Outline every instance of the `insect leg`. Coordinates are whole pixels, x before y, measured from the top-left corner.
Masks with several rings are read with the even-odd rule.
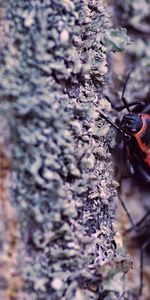
[[[126,230],[124,234],[127,234],[134,229],[135,229],[136,233],[137,232],[145,230],[146,225],[144,224],[147,223],[149,224],[149,222],[146,222],[148,218],[150,215],[150,209],[138,222],[134,224],[134,228],[132,227],[130,227],[130,228]]]
[[[147,247],[150,242],[150,237],[142,246],[140,250],[140,284],[139,291],[139,295],[142,295],[143,289],[143,278],[144,280],[143,276],[144,260],[144,251],[146,247]]]
[[[134,221],[133,221],[131,216],[124,202],[120,196],[119,195],[119,199],[122,206],[125,211],[130,222],[132,226],[131,228],[133,228],[131,229],[135,228],[135,224]]]
[[[124,141],[123,152],[124,159],[127,165],[128,169],[127,171],[129,171],[131,176],[134,174],[134,170],[133,169],[130,161],[130,157],[127,144],[126,138],[124,138],[123,141]],[[130,222],[132,226],[130,227],[133,229],[135,228],[135,224],[125,204],[121,197],[119,195],[119,199],[122,206],[125,211]],[[122,179],[126,177],[127,176],[123,177]],[[128,175],[127,177],[129,177],[129,173]]]
[[[105,96],[112,105],[112,107],[118,111],[120,111],[125,108],[127,109],[130,114],[130,106],[132,106],[132,104],[130,105],[127,101],[124,96],[127,84],[129,80],[130,76],[133,71],[134,68],[132,68],[132,69],[128,74],[125,80],[122,91],[121,97],[120,99],[123,104],[123,106],[115,107],[110,100],[108,96]]]
[[[136,233],[146,231],[149,229],[149,222],[146,222],[148,218],[150,215],[150,209],[136,224],[135,223],[133,228],[133,226],[125,231],[124,234],[124,235],[127,234],[134,229]],[[148,240],[144,243],[140,249],[140,274],[139,278],[140,282],[139,291],[139,295],[142,295],[143,289],[143,283],[144,275],[143,277],[144,261],[144,251],[146,248],[150,243],[150,238],[148,238]]]
[[[124,96],[127,85],[127,84],[132,73],[134,69],[134,66],[128,74],[126,78],[125,82],[123,86],[122,94],[121,95],[121,99],[119,100],[121,100],[128,111],[130,114],[130,110],[129,105]]]
[[[125,136],[127,135],[122,131],[120,127],[115,124],[109,117],[102,113],[100,113],[100,117],[104,119],[116,129],[122,134]]]
[[[118,106],[114,105],[108,96],[105,95],[105,98],[110,102],[113,109],[119,112],[126,108],[127,108],[127,106],[126,105],[122,105]],[[139,106],[142,105],[146,104],[143,102],[135,101],[131,103],[128,103],[128,107],[130,107],[136,106],[139,105]],[[125,99],[126,103],[127,103],[127,102]]]

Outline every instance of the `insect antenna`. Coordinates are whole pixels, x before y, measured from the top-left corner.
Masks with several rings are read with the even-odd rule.
[[[129,107],[130,107],[129,103],[127,102],[124,96],[127,85],[127,84],[132,73],[134,69],[134,66],[128,74],[126,78],[125,82],[123,86],[122,94],[121,95],[121,99],[119,100],[121,100],[128,111],[130,114],[131,112],[131,111]]]
[[[122,134],[125,136],[126,136],[126,135],[119,126],[118,126],[107,116],[101,112],[100,114],[101,118],[105,119],[105,120],[110,124]]]

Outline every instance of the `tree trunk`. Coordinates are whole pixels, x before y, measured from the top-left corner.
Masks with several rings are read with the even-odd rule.
[[[113,30],[107,7],[100,0],[90,1],[66,0],[62,1],[52,0],[6,0],[1,9],[1,55],[0,112],[1,122],[0,126],[1,156],[0,164],[1,170],[1,228],[1,256],[0,293],[1,299],[65,300],[106,299],[108,294],[109,299],[118,299],[122,291],[122,283],[115,281],[118,263],[120,267],[125,258],[116,258],[116,248],[114,223],[117,193],[116,191],[117,183],[114,179],[113,164],[108,145],[114,144],[114,135],[109,130],[109,126],[99,116],[101,109],[111,110],[110,103],[103,97],[103,86],[105,77],[108,71],[107,64],[107,58],[109,51],[113,50],[109,34]],[[122,266],[122,275],[124,270]]]

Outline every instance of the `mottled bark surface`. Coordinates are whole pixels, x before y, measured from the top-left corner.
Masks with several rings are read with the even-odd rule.
[[[110,50],[123,50],[127,41],[125,31],[113,30],[108,9],[101,1],[81,1],[33,0],[27,1],[7,0],[2,8],[1,45],[1,61],[0,104],[2,117],[6,123],[6,130],[1,125],[3,138],[0,153],[6,148],[1,156],[1,170],[6,169],[5,175],[2,173],[1,195],[6,193],[7,188],[6,179],[6,173],[10,176],[7,180],[11,194],[5,196],[5,206],[8,202],[7,210],[2,203],[1,208],[2,219],[0,231],[1,245],[1,264],[4,264],[3,255],[9,256],[4,246],[10,247],[11,261],[8,267],[8,279],[1,271],[0,284],[0,291],[1,299],[65,300],[112,299],[118,299],[123,291],[121,277],[129,269],[125,258],[116,252],[116,244],[114,237],[116,232],[115,219],[117,189],[117,183],[114,179],[113,163],[108,147],[114,146],[114,135],[99,117],[101,109],[111,110],[110,105],[103,95],[103,84],[107,70],[107,56]],[[4,229],[4,217],[7,222]],[[3,195],[0,200],[3,204]]]

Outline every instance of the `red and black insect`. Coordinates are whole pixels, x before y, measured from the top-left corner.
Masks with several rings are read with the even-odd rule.
[[[143,102],[134,102],[129,104],[126,100],[124,96],[125,90],[130,74],[127,77],[123,90],[121,98],[123,105],[117,108],[113,106],[116,110],[120,111],[125,108],[127,109],[128,113],[124,115],[122,119],[119,123],[115,123],[108,117],[105,114],[101,113],[100,116],[112,125],[116,129],[121,133],[124,144],[124,149],[125,159],[129,168],[130,174],[133,175],[135,174],[142,177],[145,183],[150,183],[150,109],[148,112],[148,104],[143,104]],[[131,106],[135,106],[132,112],[130,109]],[[141,110],[139,113],[135,112],[138,106],[138,111]],[[110,101],[108,97],[106,98]]]
[[[107,116],[103,113],[100,113],[101,118],[105,119],[109,123],[119,132],[122,138],[124,144],[123,149],[125,160],[131,175],[135,175],[142,178],[142,182],[144,181],[150,188],[150,103],[137,102],[133,102],[129,104],[124,97],[125,89],[131,73],[127,77],[123,89],[121,99],[120,99],[123,105],[119,107],[112,106],[115,110],[120,111],[126,108],[128,113],[124,115],[121,121],[115,123]],[[127,231],[131,232],[134,228],[136,232],[141,234],[145,233],[145,227],[149,229],[150,222],[150,211],[148,211],[144,217],[135,225],[126,206],[120,197],[119,197],[122,204],[125,210],[132,225],[132,227]],[[143,255],[144,251],[150,244],[150,239],[148,233],[148,237],[140,248],[140,281],[139,294],[142,295],[143,285]],[[111,102],[109,98],[107,97],[108,101]],[[129,109],[134,106],[133,110]]]

